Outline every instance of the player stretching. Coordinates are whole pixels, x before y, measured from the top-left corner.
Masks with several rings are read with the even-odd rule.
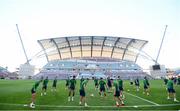
[[[35,101],[36,95],[36,91],[39,85],[42,81],[42,79],[36,82],[35,83],[33,86],[31,90],[32,96],[32,102],[30,103],[30,107],[33,108],[35,108]]]
[[[114,91],[114,98],[116,102],[116,106],[119,107],[119,102],[117,101],[120,101],[122,106],[123,105],[124,105],[123,99],[120,97],[120,92],[119,87],[118,83],[119,84],[117,80],[115,80],[114,83],[115,90]]]
[[[149,95],[149,90],[150,86],[147,78],[146,77],[145,75],[143,82],[144,86],[144,90],[143,94],[145,94]]]
[[[79,105],[82,105],[83,100],[84,102],[85,107],[89,106],[87,105],[85,95],[86,97],[85,88],[87,84],[88,80],[89,79],[85,80],[81,83],[80,84],[80,91],[79,89],[80,95],[80,100]]]
[[[57,82],[57,75],[53,81],[52,87],[51,91],[58,91],[56,90]]]
[[[140,86],[139,81],[139,79],[137,77],[135,80],[136,91],[140,91],[139,90],[140,87],[138,86]]]
[[[49,82],[48,77],[46,77],[46,78],[43,82],[42,93],[41,91],[41,96],[43,96],[43,94],[46,95],[47,88],[48,80]]]
[[[101,96],[102,98],[102,94],[103,92],[105,97],[106,95],[105,90],[106,82],[102,79],[104,78],[100,78],[99,84],[100,86],[100,92],[99,93]]]
[[[173,85],[172,77],[170,77],[167,83],[167,87],[168,95],[167,99],[170,99],[170,96],[173,95],[175,103],[176,102],[178,102],[177,98],[176,100],[176,95]]]
[[[119,75],[118,78],[118,84],[120,93],[120,97],[124,99],[125,97],[123,93],[123,82],[121,78],[120,77]]]
[[[73,101],[74,101],[75,89],[76,82],[75,77],[74,75],[73,77],[69,82],[69,94],[68,101],[72,100]],[[72,98],[71,95],[71,93],[72,94]],[[71,97],[71,100],[70,98]]]

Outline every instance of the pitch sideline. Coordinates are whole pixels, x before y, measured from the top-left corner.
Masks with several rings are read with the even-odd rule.
[[[139,105],[125,106],[121,106],[124,107],[132,107],[136,108],[141,107],[160,107],[175,106],[180,106],[180,104],[161,104],[157,105]],[[58,108],[65,107],[69,108],[67,107],[71,108],[70,107],[74,108],[72,107],[76,108],[75,107],[79,108],[80,107],[85,107],[83,106],[69,106],[55,105],[35,105],[38,107],[53,107],[51,108],[56,107],[60,107]],[[29,105],[27,104],[19,104],[5,103],[0,103],[0,105],[9,105],[16,106],[29,107]],[[117,107],[115,106],[87,106],[90,107],[98,108],[102,107],[100,108],[105,107],[110,107],[108,108]]]

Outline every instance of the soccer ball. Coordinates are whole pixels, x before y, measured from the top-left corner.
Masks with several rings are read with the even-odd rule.
[[[31,108],[35,108],[35,104],[31,103],[30,106]]]
[[[95,95],[93,94],[89,95],[93,97]]]
[[[131,90],[128,89],[127,91],[129,92]]]

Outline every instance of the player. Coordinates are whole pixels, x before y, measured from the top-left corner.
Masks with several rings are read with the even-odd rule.
[[[118,78],[118,84],[120,93],[120,97],[124,99],[125,99],[125,97],[123,93],[123,81],[120,77],[119,75]]]
[[[110,91],[111,93],[112,87],[112,83],[110,77],[107,78],[107,83],[108,89],[107,87],[109,93]]]
[[[52,87],[51,91],[58,91],[56,90],[57,82],[57,75],[53,81]]]
[[[83,100],[84,102],[85,107],[87,107],[88,106],[86,102],[86,96],[85,98],[86,95],[85,88],[88,82],[88,78],[87,80],[82,81],[82,83],[80,83],[80,91],[79,89],[80,95],[80,100],[79,105],[82,105]]]
[[[180,76],[179,74],[177,81],[177,85],[180,85]]]
[[[102,94],[103,92],[105,97],[106,96],[105,89],[106,83],[101,76],[99,83],[100,89],[99,88],[100,92],[99,93],[101,96],[102,98]]]
[[[168,80],[165,76],[164,80],[164,84],[167,85]]]
[[[49,79],[48,81],[48,75],[44,81],[43,80],[43,85],[42,89],[41,96],[46,95],[47,87],[48,83]]]
[[[146,76],[145,75],[143,82],[144,86],[144,90],[143,94],[145,94],[149,95],[150,85]]]
[[[68,101],[72,100],[73,101],[74,101],[75,89],[76,83],[75,76],[73,76],[73,77],[69,82],[69,94]],[[72,93],[72,97],[71,95]],[[70,98],[71,98],[71,99],[70,100]]]
[[[137,91],[139,91],[139,87],[140,89],[139,85],[140,87],[139,80],[137,77],[134,82],[135,82],[136,90]]]
[[[130,83],[131,87],[133,84],[133,80],[134,79],[130,78]]]
[[[175,77],[174,75],[173,80],[173,81],[176,86],[177,80],[176,75]]]
[[[94,77],[95,90],[99,89],[98,88],[98,81],[97,77]]]
[[[119,84],[117,80],[115,80],[113,85],[114,85],[115,88],[114,93],[114,99],[116,102],[116,106],[119,107],[119,102],[117,101],[120,101],[122,106],[123,105],[124,105],[123,99],[120,97],[120,92],[119,87],[118,83]]]
[[[80,80],[80,85],[84,80],[83,75]]]
[[[70,82],[69,76],[66,80],[66,88],[64,89],[68,89],[69,87],[69,80]]]
[[[42,79],[36,82],[35,83],[33,86],[31,90],[32,96],[32,102],[30,103],[30,107],[33,108],[35,108],[35,103],[36,95],[36,91],[39,85],[42,81]]]
[[[170,96],[173,95],[175,103],[176,102],[180,102],[176,99],[176,95],[173,85],[172,77],[170,77],[167,83],[167,87],[168,95],[167,99],[170,99]]]

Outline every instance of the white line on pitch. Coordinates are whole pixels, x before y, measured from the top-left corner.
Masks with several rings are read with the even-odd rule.
[[[140,97],[127,92],[124,92],[127,94],[140,99],[150,103],[158,106],[160,105],[154,102]]]
[[[180,104],[163,104],[159,105],[140,105],[126,106],[121,106],[124,107],[136,107],[134,108],[143,107],[158,107],[165,106],[163,107],[170,106],[180,106]],[[69,108],[71,107],[75,107],[73,108],[78,107],[85,107],[83,106],[69,106],[55,105],[37,105],[35,106],[42,107],[60,107],[58,108],[64,107],[68,107],[66,108],[70,107]],[[5,103],[0,103],[0,105],[6,105],[21,106],[27,107],[30,105],[26,104],[19,104]],[[97,108],[100,107],[98,108],[107,107],[105,108],[110,107],[108,108],[117,107],[115,106],[87,106],[89,107],[93,107]]]

